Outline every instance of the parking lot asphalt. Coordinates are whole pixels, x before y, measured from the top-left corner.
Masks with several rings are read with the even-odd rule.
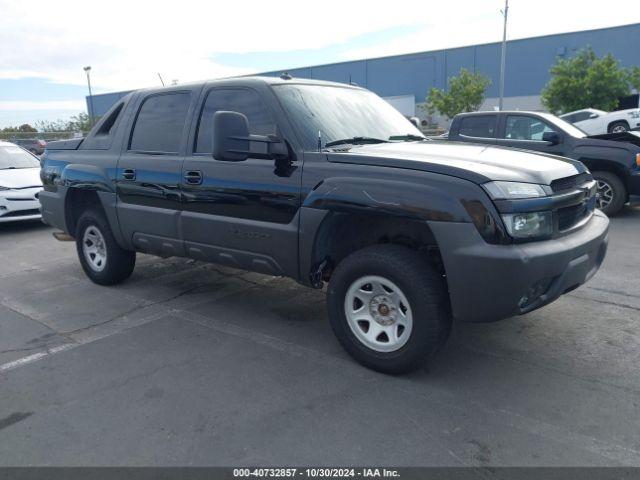
[[[640,205],[612,220],[609,251],[602,269],[591,282],[534,313],[491,324],[456,324],[450,342],[422,371],[396,378],[372,372],[356,364],[341,350],[328,325],[323,292],[307,289],[291,281],[185,260],[140,256],[132,279],[117,287],[99,287],[86,279],[77,261],[74,243],[54,241],[51,229],[39,223],[0,225],[0,465],[216,465],[220,466],[267,465],[499,466],[504,465],[640,465]]]

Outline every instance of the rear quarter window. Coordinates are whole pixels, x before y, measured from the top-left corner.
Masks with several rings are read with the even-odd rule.
[[[122,117],[126,102],[123,101],[115,105],[109,111],[102,119],[100,119],[90,134],[81,145],[80,150],[108,150],[111,146],[114,135]]]
[[[459,135],[478,138],[496,138],[497,115],[479,115],[477,116],[470,116],[462,117],[460,121]]]

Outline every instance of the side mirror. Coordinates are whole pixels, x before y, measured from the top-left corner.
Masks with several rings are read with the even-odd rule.
[[[409,120],[416,128],[420,129],[421,125],[420,124],[420,119],[417,117],[410,117]]]
[[[589,119],[595,119],[599,117],[600,116],[596,113],[592,113],[589,115]]]
[[[213,157],[219,160],[234,161],[242,161],[248,159],[249,147],[249,126],[247,117],[241,113],[229,111],[218,111],[214,114],[213,121]]]
[[[558,133],[556,132],[544,132],[542,138],[542,140],[551,144],[552,145],[556,145],[560,143],[560,137]]]
[[[218,160],[235,161],[243,161],[250,157],[280,160],[289,159],[289,150],[285,142],[276,135],[253,135],[249,133],[249,123],[247,117],[239,112],[225,111],[219,111],[214,114],[213,123],[213,157]],[[251,147],[252,142],[265,145],[260,151],[255,151]]]

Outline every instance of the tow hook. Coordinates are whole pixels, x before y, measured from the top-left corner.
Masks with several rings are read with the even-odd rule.
[[[53,236],[56,240],[64,242],[69,241],[74,241],[73,237],[63,232],[53,232],[52,234]]]
[[[309,275],[310,281],[312,287],[318,289],[322,289],[324,283],[323,279],[324,273],[328,265],[329,265],[328,258],[323,259]]]

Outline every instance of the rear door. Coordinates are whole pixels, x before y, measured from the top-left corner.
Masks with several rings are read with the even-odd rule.
[[[118,162],[117,175],[117,208],[119,224],[124,237],[140,250],[163,255],[184,255],[184,250],[178,229],[178,221],[181,204],[180,179],[189,125],[200,87],[171,90],[148,94],[138,100],[123,151]]]
[[[491,144],[495,143],[498,127],[498,114],[481,114],[465,116],[460,117],[455,139],[461,141],[477,143],[486,143]]]
[[[563,132],[554,127],[543,119],[536,116],[524,114],[502,114],[499,129],[499,137],[496,143],[503,146],[515,148],[533,150],[551,154],[562,155],[564,148],[562,141],[564,136]],[[557,133],[561,140],[559,144],[554,145],[550,142],[542,140],[543,136],[547,132],[553,132]]]
[[[298,213],[300,204],[301,164],[293,158],[291,164],[284,167],[276,165],[274,161],[250,156],[246,161],[221,161],[212,156],[213,126],[213,114],[219,110],[236,111],[248,117],[250,134],[268,135],[276,133],[287,140],[287,133],[280,128],[284,122],[284,118],[277,119],[277,113],[264,102],[261,95],[265,93],[247,87],[211,87],[205,92],[203,104],[192,145],[192,151],[188,153],[183,166],[183,210],[181,216],[181,228],[187,254],[191,257],[275,275],[297,276],[298,240]],[[257,149],[265,145],[254,145]]]

